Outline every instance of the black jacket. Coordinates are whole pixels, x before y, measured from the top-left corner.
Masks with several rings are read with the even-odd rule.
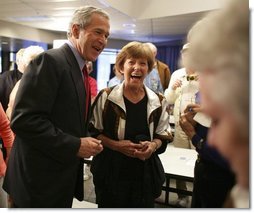
[[[22,75],[22,74],[19,70],[15,69],[14,70],[8,71],[6,71],[0,75],[0,101],[3,107],[4,111],[8,108],[9,98],[11,92],[17,81],[21,79]]]
[[[79,200],[83,200],[83,159],[78,158],[77,155],[80,145],[80,137],[85,137],[87,134],[87,122],[85,119],[85,107],[86,94],[80,69],[75,57],[69,46],[66,44],[60,48],[49,50],[41,54],[33,60],[31,62],[23,76],[16,97],[12,117],[11,126],[16,136],[9,160],[5,179],[3,187],[13,199],[15,204],[19,207],[46,207],[50,208],[55,207],[60,208],[72,206],[73,197],[76,196]]]

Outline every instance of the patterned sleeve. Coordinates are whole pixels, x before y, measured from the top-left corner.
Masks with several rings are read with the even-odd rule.
[[[99,94],[97,96],[92,106],[92,115],[89,126],[89,131],[91,135],[91,136],[95,137],[99,135],[103,130],[104,129],[103,124],[103,113],[106,101],[108,96],[106,91],[105,90],[101,90]]]

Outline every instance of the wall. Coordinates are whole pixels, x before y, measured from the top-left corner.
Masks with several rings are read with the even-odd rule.
[[[37,29],[30,27],[22,25],[20,25],[10,22],[0,21],[0,37],[13,38],[17,39],[34,41],[39,42],[43,42],[48,44],[53,45],[53,40],[58,39],[66,39],[66,33],[64,32],[56,32],[44,30]],[[127,42],[127,41],[115,39],[109,39],[108,43],[107,48],[118,49],[122,48]],[[15,51],[16,51],[20,48],[18,47],[17,47]]]

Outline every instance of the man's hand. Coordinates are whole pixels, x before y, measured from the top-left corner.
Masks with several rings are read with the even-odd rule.
[[[94,156],[101,152],[103,150],[103,146],[101,145],[101,141],[97,139],[90,137],[84,137],[86,138],[81,138],[81,142],[79,150],[77,155],[81,158],[91,158],[89,157]]]

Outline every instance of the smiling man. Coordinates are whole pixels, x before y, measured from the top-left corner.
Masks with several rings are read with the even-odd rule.
[[[14,144],[9,161],[4,184],[4,188],[10,196],[13,201],[13,207],[48,207],[69,208],[72,206],[73,196],[83,201],[83,158],[88,158],[101,152],[103,148],[99,140],[89,137],[87,133],[91,99],[89,90],[86,90],[87,82],[87,76],[81,72],[85,66],[86,61],[95,61],[106,45],[110,27],[108,14],[101,9],[88,6],[79,9],[75,12],[69,25],[68,38],[69,42],[58,49],[46,51],[35,58],[29,65],[20,85],[15,101],[11,122],[11,126],[16,135]]]

